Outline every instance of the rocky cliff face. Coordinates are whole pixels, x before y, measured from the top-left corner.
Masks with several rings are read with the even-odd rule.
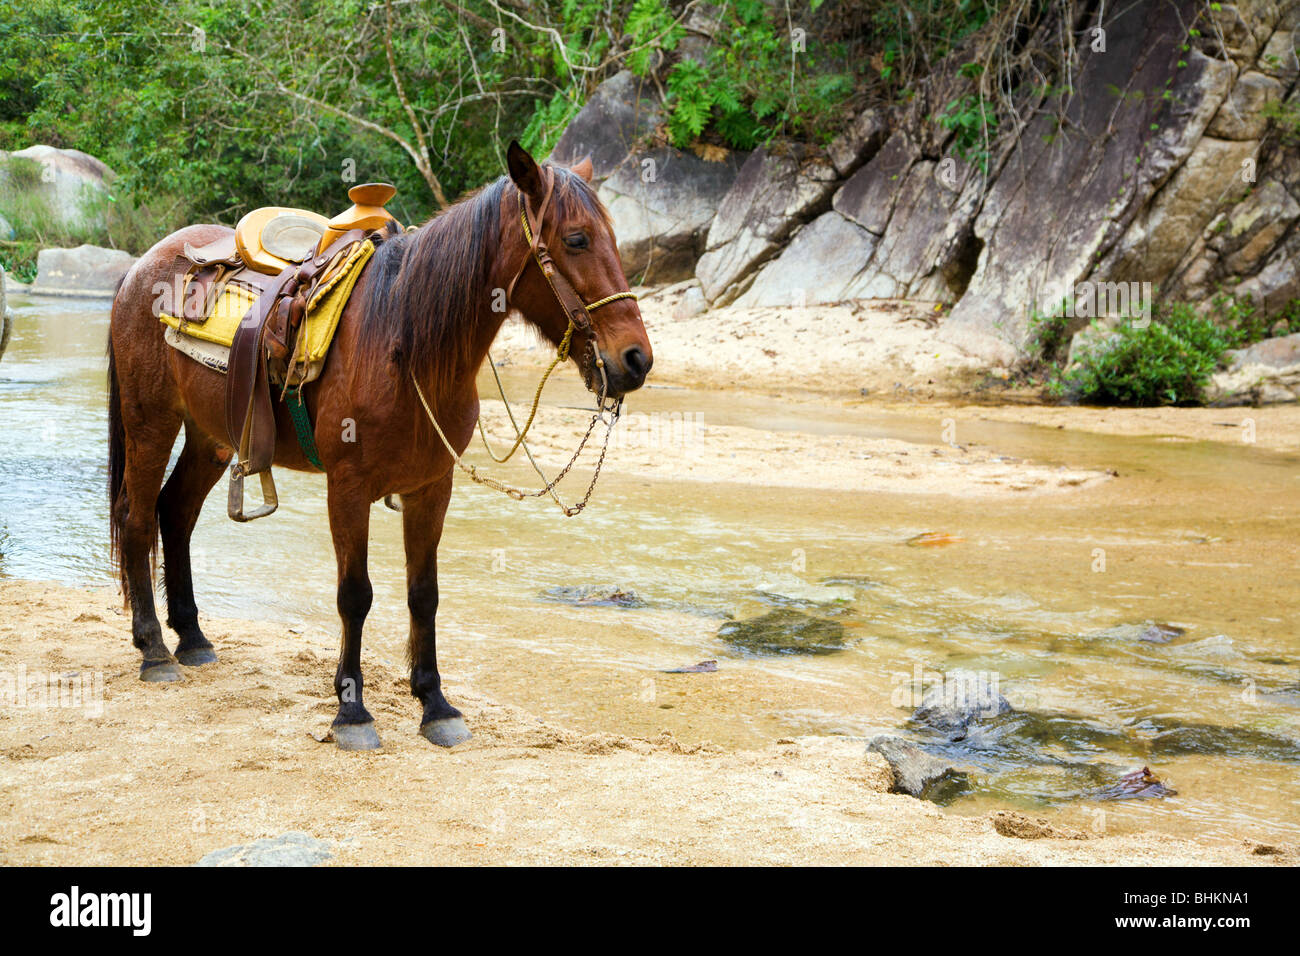
[[[693,273],[709,305],[777,306],[902,297],[950,304],[942,336],[991,364],[1008,364],[1024,351],[1032,313],[1051,310],[1089,284],[1136,283],[1181,298],[1205,299],[1220,289],[1253,295],[1271,312],[1300,297],[1300,151],[1268,116],[1275,103],[1300,105],[1300,0],[1250,0],[1216,5],[1194,0],[1146,0],[1130,5],[1066,4],[1018,43],[1046,48],[1064,29],[1075,37],[1070,61],[1051,64],[1040,95],[1031,94],[978,165],[959,158],[952,133],[934,120],[945,104],[973,89],[952,64],[938,69],[909,105],[861,113],[826,150],[766,149],[713,161],[650,143],[662,117],[656,97],[628,73],[608,82],[564,134],[552,157],[563,162],[595,155],[601,194],[611,209],[628,273],[647,282],[678,280]],[[1088,324],[1081,314],[1071,331]]]

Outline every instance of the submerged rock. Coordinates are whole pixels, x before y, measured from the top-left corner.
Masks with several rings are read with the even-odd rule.
[[[1184,722],[1171,718],[1146,718],[1134,724],[1134,729],[1152,736],[1142,738],[1145,751],[1153,756],[1166,757],[1190,754],[1221,756],[1227,755],[1288,762],[1300,761],[1300,746],[1295,740],[1264,731],[1247,728]]]
[[[234,846],[214,851],[204,856],[196,865],[200,867],[291,867],[314,866],[330,858],[332,854],[327,844],[301,832],[288,832],[275,837],[260,839],[248,844]]]
[[[1110,800],[1152,798],[1162,798],[1176,795],[1177,791],[1168,787],[1145,766],[1140,769],[1125,775],[1116,783],[1093,792],[1090,796],[1098,800]]]
[[[1185,629],[1174,625],[1158,622],[1148,622],[1141,624],[1124,624],[1083,635],[1087,638],[1097,638],[1127,642],[1145,641],[1150,643],[1165,644],[1186,633]]]
[[[970,789],[968,775],[947,761],[924,751],[898,736],[878,736],[869,742],[867,751],[881,754],[889,764],[893,773],[893,783],[889,792],[900,793],[942,804],[949,803]]]
[[[844,626],[837,621],[813,616],[792,608],[781,608],[758,617],[725,623],[718,629],[718,636],[732,646],[757,654],[792,654],[819,655],[832,653],[842,650],[844,645]]]
[[[663,670],[660,672],[669,674],[686,673],[711,673],[716,672],[718,668],[716,660],[710,659],[698,663],[693,665],[687,665]]]
[[[1185,629],[1173,625],[1153,623],[1142,630],[1138,639],[1149,642],[1163,644],[1185,634]]]
[[[543,591],[541,597],[547,600],[578,606],[589,607],[593,606],[604,607],[643,608],[648,605],[634,590],[617,587],[572,586],[556,586]]]
[[[946,674],[942,683],[928,688],[911,718],[913,722],[948,735],[958,734],[954,739],[961,739],[972,721],[996,717],[1012,712],[1011,704],[998,692],[996,680],[989,680],[985,674],[968,671],[959,671]]]

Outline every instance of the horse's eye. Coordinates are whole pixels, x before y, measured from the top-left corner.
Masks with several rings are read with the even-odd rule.
[[[587,248],[588,244],[587,236],[583,232],[578,232],[566,236],[563,241],[566,246],[571,249],[578,250]]]

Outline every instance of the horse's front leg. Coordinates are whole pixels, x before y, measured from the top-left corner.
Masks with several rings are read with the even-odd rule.
[[[408,605],[411,619],[409,657],[411,664],[411,692],[423,705],[420,734],[433,743],[448,748],[470,739],[471,735],[459,711],[447,702],[442,692],[436,657],[435,618],[439,600],[437,577],[437,551],[451,493],[452,479],[450,473],[415,494],[402,496],[403,529],[407,568]]]
[[[367,570],[368,533],[370,503],[359,483],[345,474],[331,474],[328,479],[328,507],[331,531],[338,565],[337,604],[342,623],[342,642],[335,684],[339,705],[338,713],[333,723],[333,732],[337,745],[344,750],[380,749],[381,743],[370,714],[363,704],[363,683],[360,659],[363,623],[371,607],[373,593]]]

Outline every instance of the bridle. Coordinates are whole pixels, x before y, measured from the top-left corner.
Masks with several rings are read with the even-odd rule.
[[[526,492],[487,475],[480,475],[474,465],[466,464],[443,432],[413,372],[411,377],[418,397],[430,421],[456,465],[475,482],[498,490],[517,500],[549,495],[568,517],[577,515],[585,508],[592,494],[605,458],[613,428],[621,413],[622,398],[608,398],[608,382],[591,311],[622,299],[638,299],[630,290],[613,293],[592,303],[585,303],[552,258],[542,236],[544,217],[553,195],[555,180],[554,170],[547,166],[538,166],[546,184],[543,196],[535,213],[524,190],[519,189],[520,221],[530,252],[507,287],[505,301],[510,302],[515,286],[531,262],[536,263],[567,318],[567,327],[557,348],[555,356],[539,381],[528,418],[522,429],[518,425],[489,350],[488,361],[516,437],[511,449],[503,456],[498,456],[489,442],[480,418],[476,425],[491,459],[499,463],[507,462],[521,446],[533,468],[546,484],[535,492]],[[599,372],[600,382],[597,410],[572,457],[553,479],[548,479],[537,463],[526,442],[526,436],[535,419],[544,387],[554,369],[567,360],[575,330],[587,335],[590,358],[582,366],[584,382],[591,388],[591,365]],[[582,499],[573,506],[565,505],[555,490],[577,461],[600,420],[607,422],[604,442],[590,482]]]
[[[628,298],[636,300],[637,296],[630,291],[616,292],[589,304],[584,302],[567,278],[556,266],[542,235],[544,217],[553,195],[555,182],[555,172],[550,166],[539,166],[539,171],[544,177],[545,189],[536,213],[530,216],[530,202],[524,190],[518,189],[521,222],[525,239],[529,243],[530,257],[526,259],[507,288],[507,303],[511,299],[515,286],[526,270],[530,261],[535,262],[567,317],[568,326],[557,351],[563,350],[558,361],[567,360],[569,343],[575,330],[588,335],[591,362],[600,373],[602,408],[608,388],[603,359],[600,354],[596,332],[590,313],[594,310],[619,300]],[[583,367],[584,381],[590,382],[588,365]]]

